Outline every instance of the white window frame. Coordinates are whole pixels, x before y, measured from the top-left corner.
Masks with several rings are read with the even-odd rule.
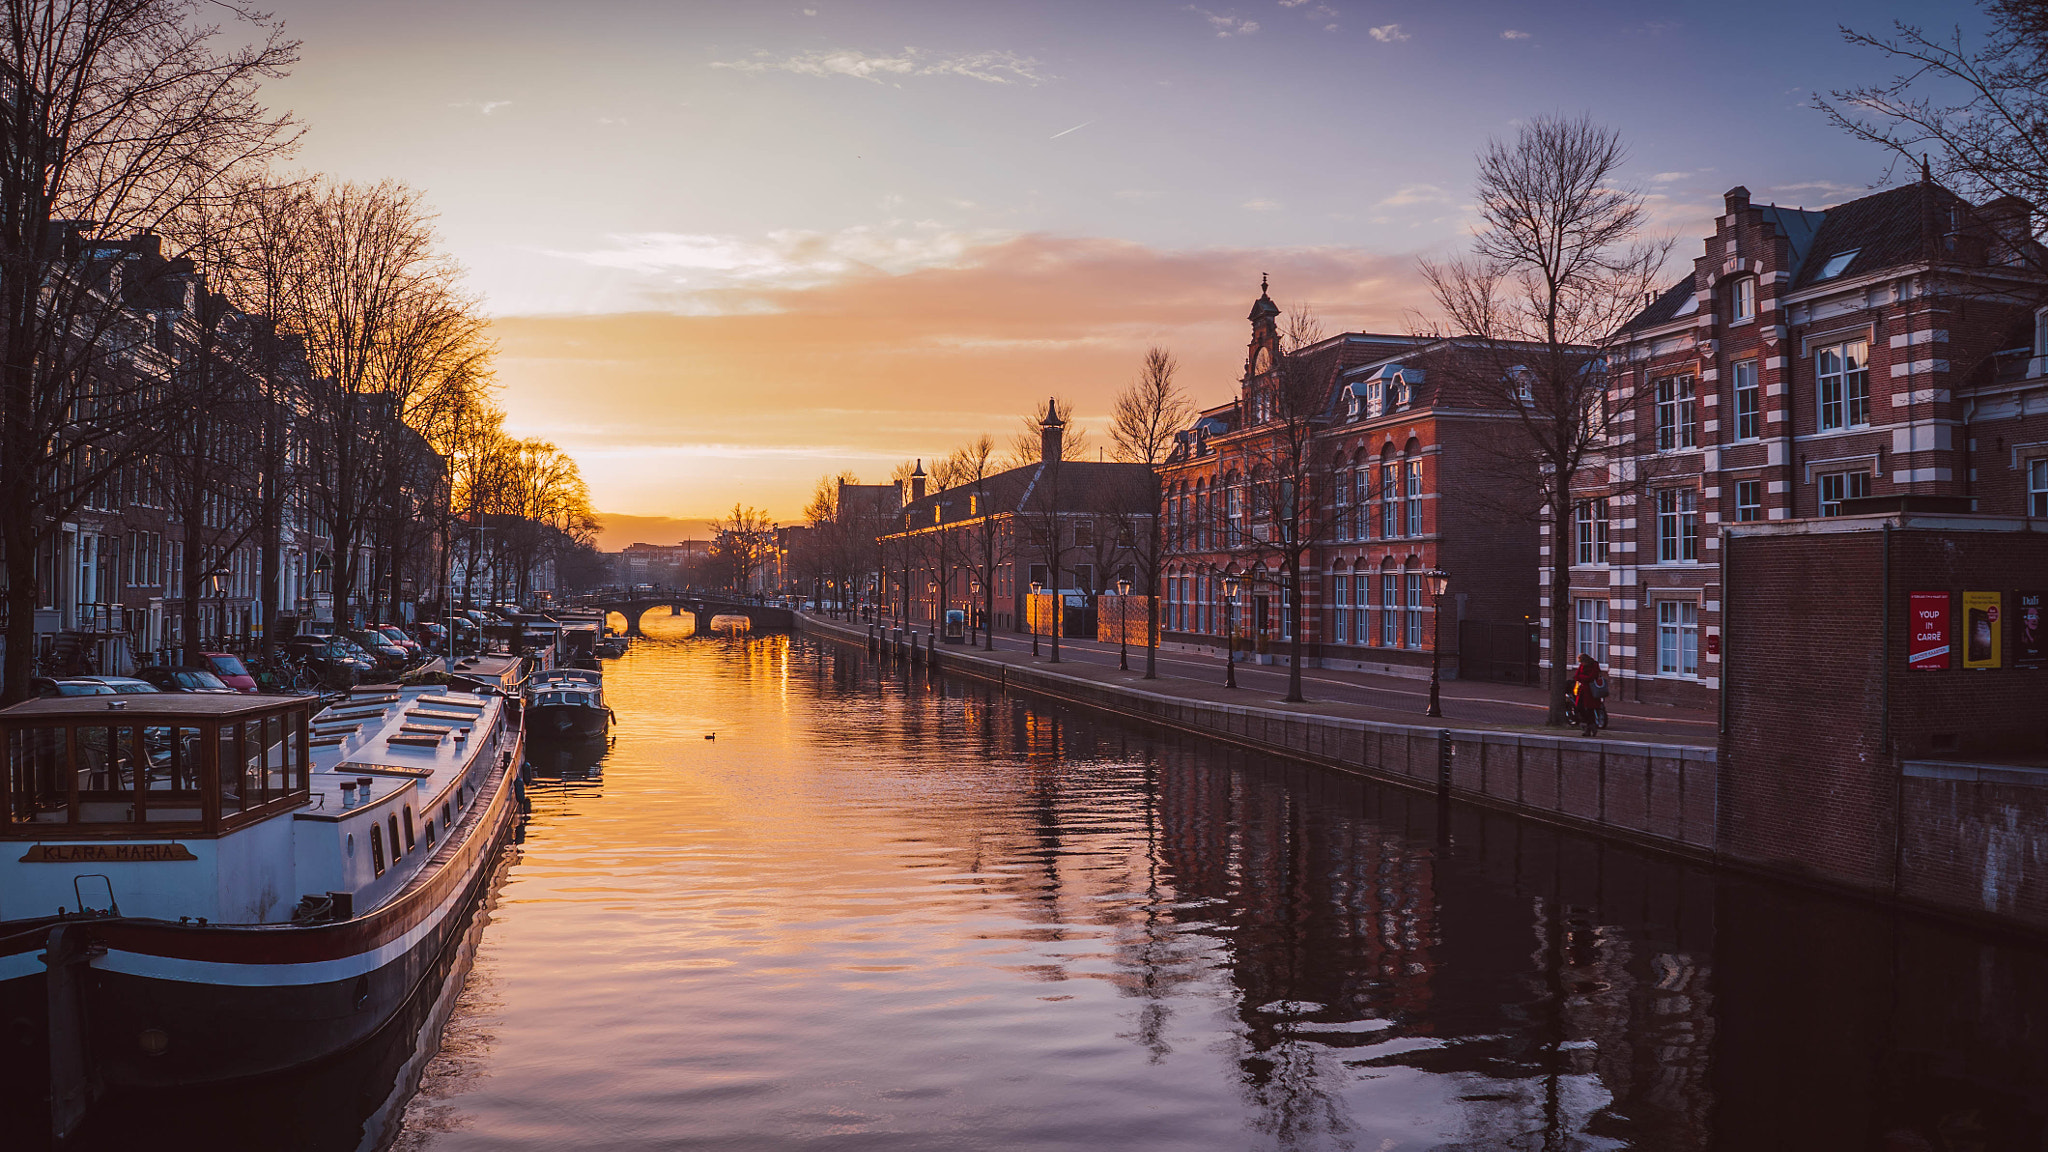
[[[1698,557],[1698,490],[1693,487],[1657,489],[1655,498],[1658,536],[1658,564],[1697,562]]]
[[[1423,536],[1422,519],[1422,464],[1420,458],[1409,458],[1404,461],[1404,486],[1406,535],[1412,537]]]
[[[1871,494],[1871,473],[1865,469],[1822,474],[1817,478],[1818,500],[1818,514],[1824,518],[1842,515],[1841,506],[1842,500],[1866,497]]]
[[[1752,276],[1743,276],[1734,280],[1731,289],[1731,323],[1745,323],[1754,319],[1756,315],[1757,299],[1757,279]]]
[[[1350,575],[1346,574],[1332,574],[1333,595],[1332,600],[1332,619],[1333,641],[1339,644],[1349,644]]]
[[[2048,517],[2048,457],[2034,459],[2028,462],[2028,515],[2032,517]]]
[[[1699,674],[1698,621],[1699,605],[1697,600],[1686,598],[1656,599],[1658,675],[1697,678]]]
[[[1817,428],[1822,432],[1868,426],[1870,422],[1869,343],[1867,339],[1853,339],[1826,345],[1815,350],[1814,363],[1816,382]],[[1833,371],[1828,370],[1833,359]]]
[[[1736,522],[1754,522],[1763,519],[1762,497],[1763,493],[1763,481],[1758,479],[1736,480],[1733,502]],[[1744,496],[1754,497],[1746,502]]]
[[[1697,379],[1690,375],[1677,375],[1658,379],[1654,385],[1657,448],[1659,452],[1684,450],[1698,447]]]
[[[1406,594],[1405,627],[1405,647],[1414,650],[1422,648],[1422,573],[1418,571],[1406,571],[1404,575]]]
[[[1382,646],[1398,648],[1400,633],[1399,609],[1400,597],[1399,586],[1400,572],[1381,572],[1381,601],[1382,624],[1380,632]]]
[[[1733,365],[1734,393],[1734,411],[1733,436],[1736,441],[1752,441],[1760,438],[1762,425],[1761,392],[1758,380],[1758,365],[1756,360],[1743,360]]]
[[[1575,562],[1579,565],[1608,564],[1610,554],[1608,501],[1604,496],[1580,501],[1575,510]]]
[[[1578,653],[1592,656],[1603,665],[1609,662],[1610,603],[1604,598],[1581,598],[1575,601],[1576,640]]]
[[[1398,463],[1382,463],[1381,468],[1381,516],[1382,538],[1395,538],[1400,536],[1400,504],[1398,494],[1398,480],[1400,469]]]

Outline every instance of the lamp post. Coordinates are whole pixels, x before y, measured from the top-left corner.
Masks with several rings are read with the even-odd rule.
[[[976,613],[981,603],[981,581],[977,578],[970,578],[970,594],[973,599],[968,610],[970,623],[969,636],[969,644],[978,643],[979,627],[985,624],[985,620],[981,621],[976,621]]]
[[[1127,644],[1127,599],[1131,586],[1131,581],[1127,578],[1120,578],[1116,584],[1119,600],[1119,670],[1128,671]]]
[[[1233,689],[1237,687],[1235,672],[1235,653],[1234,646],[1236,603],[1239,586],[1238,578],[1228,575],[1223,581],[1226,603],[1226,672],[1225,687]]]
[[[1027,617],[1032,637],[1032,650],[1035,658],[1040,654],[1036,621],[1036,599],[1043,585],[1041,581],[1032,581],[1030,585],[1032,599],[1027,603]]]
[[[1429,700],[1425,715],[1429,717],[1441,717],[1440,694],[1442,600],[1449,583],[1449,573],[1439,569],[1431,569],[1425,575],[1432,599],[1433,612],[1432,665],[1429,693]]]
[[[216,647],[224,648],[227,631],[227,582],[232,576],[232,572],[225,567],[219,567],[209,572],[206,577],[209,582],[209,587],[218,599],[215,642]]]

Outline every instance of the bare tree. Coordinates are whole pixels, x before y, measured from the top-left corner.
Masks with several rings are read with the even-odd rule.
[[[1178,363],[1167,348],[1156,346],[1147,349],[1138,378],[1113,400],[1110,433],[1117,460],[1146,465],[1154,477],[1153,490],[1157,490],[1157,470],[1172,452],[1176,436],[1192,422],[1196,409],[1175,381]],[[1160,625],[1158,597],[1164,550],[1164,518],[1155,498],[1150,519],[1144,522],[1144,538],[1134,552],[1148,606],[1145,679],[1157,679],[1156,658]]]
[[[962,550],[965,564],[981,585],[983,647],[993,652],[994,605],[998,572],[1010,563],[1014,537],[1005,522],[997,516],[991,481],[1002,472],[995,458],[995,444],[992,437],[984,432],[955,450],[943,462],[950,480],[968,502]]]
[[[1901,69],[1891,79],[1876,85],[1836,91],[1814,102],[1837,127],[1890,153],[1893,164],[1924,165],[1924,174],[1978,201],[2014,196],[2029,206],[2034,239],[2048,238],[2048,81],[2048,7],[2035,0],[1985,0],[1981,5],[1992,23],[1990,33],[1979,47],[1967,43],[1959,27],[1943,38],[1904,22],[1895,22],[1889,38],[1842,27],[1846,42],[1873,50]],[[2021,257],[2038,259],[2038,249],[2021,243],[2013,249]]]
[[[744,593],[748,582],[766,561],[769,552],[774,546],[774,525],[766,514],[757,509],[736,503],[728,515],[712,523],[716,536],[713,546],[714,557],[720,561],[721,573],[734,591]]]
[[[39,581],[39,558],[56,544],[64,520],[162,445],[172,382],[157,330],[140,309],[164,303],[153,231],[183,206],[215,193],[228,174],[279,154],[297,138],[289,117],[270,114],[256,99],[261,81],[281,74],[295,60],[297,46],[267,20],[237,13],[252,42],[221,48],[219,28],[195,22],[199,5],[188,0],[82,0],[73,4],[7,0],[0,28],[0,350],[0,540],[7,576],[5,673],[0,702],[22,699],[33,671],[35,606],[47,591]]]
[[[1619,180],[1627,152],[1617,132],[1581,118],[1538,117],[1521,127],[1514,141],[1493,140],[1480,152],[1477,196],[1481,226],[1471,256],[1420,265],[1442,317],[1465,346],[1453,362],[1466,387],[1515,415],[1493,451],[1502,482],[1526,485],[1550,540],[1551,725],[1562,724],[1569,671],[1561,655],[1570,626],[1569,566],[1564,561],[1576,482],[1598,458],[1615,415],[1632,407],[1631,375],[1597,353],[1655,290],[1672,245],[1643,239],[1643,197]]]
[[[312,195],[288,323],[302,341],[312,371],[321,381],[305,408],[312,448],[322,465],[314,490],[334,543],[338,619],[352,619],[361,578],[359,550],[371,539],[381,507],[391,494],[392,468],[406,456],[426,451],[409,419],[422,394],[454,377],[475,378],[478,357],[488,355],[472,305],[455,287],[460,269],[435,250],[431,219],[417,193],[397,182],[374,184],[330,183]]]
[[[1288,633],[1290,665],[1286,702],[1302,702],[1303,566],[1311,551],[1329,536],[1335,524],[1323,491],[1327,486],[1317,454],[1319,436],[1329,423],[1334,361],[1314,354],[1313,349],[1325,340],[1321,322],[1309,305],[1290,308],[1279,329],[1281,355],[1274,359],[1271,372],[1247,390],[1242,427],[1251,433],[1238,450],[1247,473],[1239,479],[1248,502],[1246,530],[1233,542],[1235,548],[1278,566],[1284,577],[1279,592],[1293,621]]]

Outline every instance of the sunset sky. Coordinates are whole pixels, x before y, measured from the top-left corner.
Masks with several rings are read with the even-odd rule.
[[[1413,262],[1463,245],[1474,151],[1532,113],[1588,111],[1625,132],[1634,175],[1687,259],[1726,187],[1745,183],[1759,200],[1816,207],[1851,198],[1885,176],[1885,158],[1831,130],[1809,104],[1815,92],[1882,79],[1883,61],[1840,42],[1839,23],[1881,31],[1893,16],[1936,27],[1980,23],[1968,3],[1809,0],[1705,5],[1345,2],[842,3],[470,2],[288,0],[277,11],[305,44],[302,64],[270,94],[309,125],[301,164],[352,179],[400,178],[423,190],[496,322],[502,399],[516,432],[551,437],[578,458],[601,511],[702,518],[742,501],[793,519],[818,476],[845,468],[879,481],[899,459],[936,456],[981,429],[1006,435],[1035,400],[1056,389],[1096,422],[1152,342],[1171,346],[1198,403],[1230,395],[1262,270],[1281,303],[1312,302],[1331,328],[1399,328],[1422,301]]]

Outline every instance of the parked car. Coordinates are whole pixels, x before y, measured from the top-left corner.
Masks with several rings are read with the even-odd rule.
[[[30,684],[32,694],[37,697],[67,697],[115,694],[113,689],[92,679],[83,677],[35,677]]]
[[[288,656],[301,662],[314,677],[324,684],[335,687],[350,687],[367,672],[374,671],[374,662],[359,659],[341,642],[323,636],[297,636],[285,643],[284,650]]]
[[[228,686],[242,693],[255,693],[260,690],[251,672],[239,657],[229,653],[201,652],[200,656],[204,666],[213,672]]]
[[[383,636],[392,643],[405,650],[409,658],[417,658],[421,651],[421,645],[397,625],[376,625],[373,631]]]
[[[93,675],[73,678],[79,681],[88,681],[104,685],[117,694],[151,694],[161,692],[159,688],[145,680],[135,677]]]
[[[373,629],[365,628],[352,633],[349,638],[354,644],[373,658],[381,668],[393,670],[402,669],[409,663],[406,651]]]
[[[237,690],[230,687],[209,669],[189,666],[158,666],[141,669],[138,676],[167,693],[234,694]]]

